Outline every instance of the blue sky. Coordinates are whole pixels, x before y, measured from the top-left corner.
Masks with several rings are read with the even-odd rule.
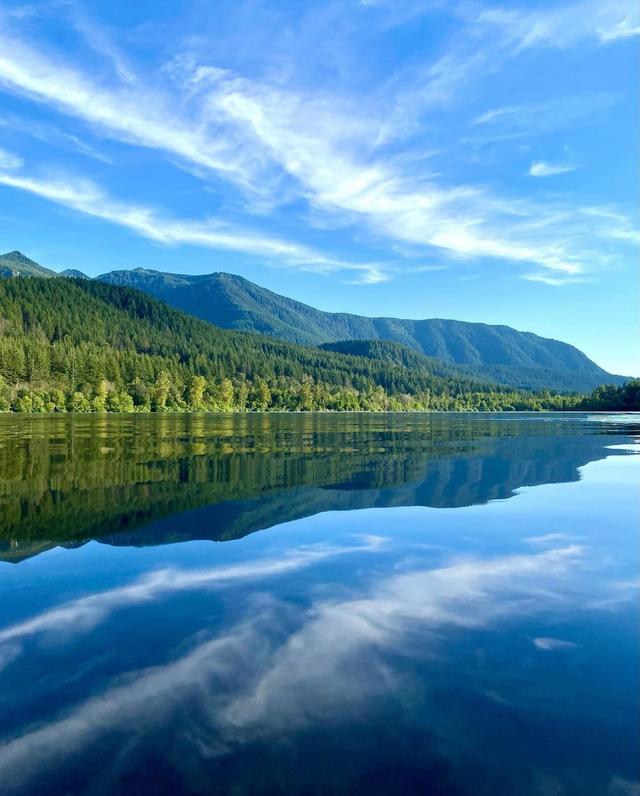
[[[79,268],[92,275],[117,268],[142,267],[193,273],[227,270],[324,309],[406,317],[443,317],[504,324],[573,342],[610,371],[640,375],[638,291],[638,55],[640,7],[630,0],[536,3],[397,0],[178,2],[10,2],[0,6],[0,251],[19,249],[50,268]]]

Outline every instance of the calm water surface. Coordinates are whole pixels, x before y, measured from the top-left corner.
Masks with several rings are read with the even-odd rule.
[[[640,417],[635,416],[507,415],[0,417],[0,794],[489,794],[635,796],[640,793],[638,573]]]

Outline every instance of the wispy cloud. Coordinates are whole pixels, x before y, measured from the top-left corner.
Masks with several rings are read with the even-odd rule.
[[[15,133],[25,134],[34,139],[50,145],[56,148],[61,148],[78,152],[86,156],[107,164],[113,163],[110,157],[90,144],[85,137],[81,137],[73,133],[66,132],[58,126],[37,122],[33,120],[27,120],[15,114],[5,113],[0,120],[0,127]]]
[[[5,149],[0,149],[0,169],[19,169],[22,165],[22,159]]]
[[[447,12],[461,25],[462,35],[452,37],[447,43],[447,52],[425,66],[404,70],[393,78],[393,82],[403,85],[396,102],[397,109],[410,117],[434,106],[450,104],[457,96],[491,74],[497,72],[528,50],[555,49],[562,50],[583,45],[590,41],[602,44],[621,38],[637,35],[640,31],[640,14],[633,0],[615,0],[604,5],[596,0],[587,0],[581,3],[556,6],[548,9],[507,8],[477,4],[457,3],[438,7],[443,12]],[[416,4],[413,10],[431,14],[437,6],[431,3]],[[558,103],[558,116],[562,117],[562,103]]]
[[[3,32],[0,27],[0,83],[5,89],[51,105],[83,120],[120,141],[167,152],[192,164],[221,173],[247,186],[249,175],[255,169],[242,162],[232,143],[208,126],[206,118],[184,122],[184,109],[180,116],[173,112],[169,99],[162,91],[151,86],[135,87],[121,81],[110,85],[99,84],[74,66],[48,56],[20,40]]]
[[[614,41],[618,39],[623,39],[640,35],[640,14],[637,13],[637,5],[635,8],[635,16],[630,15],[626,16],[617,23],[610,24],[599,31],[600,38],[605,42]]]
[[[477,18],[480,23],[495,26],[501,34],[509,39],[516,51],[543,47],[563,49],[574,46],[589,39],[605,43],[621,38],[640,34],[640,12],[636,3],[631,0],[611,0],[605,4],[594,0],[587,0],[576,4],[558,5],[545,9],[526,9],[493,7],[481,9]]]
[[[403,140],[403,151],[413,153],[411,138],[426,111],[448,106],[459,91],[533,48],[564,48],[588,41],[602,43],[635,34],[637,12],[627,0],[615,0],[606,6],[591,0],[569,6],[535,10],[454,4],[441,12],[455,17],[463,32],[426,60],[397,71],[369,98],[315,84],[302,86],[289,78],[293,66],[251,79],[230,68],[189,53],[176,53],[161,73],[162,79],[139,78],[108,35],[82,16],[74,21],[89,46],[112,66],[113,74],[98,78],[62,53],[37,46],[0,23],[0,86],[8,91],[63,113],[108,139],[154,150],[220,191],[231,186],[247,214],[267,216],[272,208],[286,204],[301,218],[321,219],[321,229],[353,230],[355,239],[375,246],[413,246],[422,256],[501,261],[524,268],[524,278],[552,284],[570,284],[605,261],[594,236],[584,224],[581,210],[570,205],[550,211],[547,204],[519,200],[486,184],[471,184],[417,167],[418,156],[399,158],[391,145]],[[152,208],[115,201],[93,185],[4,175],[3,182],[123,226],[160,243],[185,243],[243,251],[316,270],[353,272],[358,283],[383,282],[391,269],[378,263],[353,264],[315,251],[309,247],[213,221],[206,222],[166,218]],[[478,116],[466,141],[487,142],[529,136],[576,122],[616,100],[610,96],[596,95],[493,108]],[[549,176],[569,170],[569,164],[533,162],[531,176]],[[433,3],[403,2],[402,18],[433,11]],[[619,241],[634,242],[629,221],[618,226]],[[358,15],[376,10],[359,8]]]
[[[393,169],[390,164],[375,158],[363,163],[331,130],[343,130],[341,119],[330,115],[319,122],[317,116],[301,113],[301,99],[242,79],[225,82],[212,101],[266,152],[299,184],[311,203],[329,213],[345,214],[354,222],[366,223],[373,234],[418,246],[443,249],[456,256],[493,258],[535,264],[547,269],[575,274],[581,271],[587,259],[561,229],[554,230],[553,243],[549,234],[551,218],[546,209],[529,204],[496,198],[483,188],[465,185],[446,187],[429,180],[418,180]],[[547,226],[547,240],[539,231]]]
[[[544,546],[551,544],[568,541],[574,537],[560,532],[550,533],[542,535],[529,537],[524,540],[527,544]]]
[[[577,166],[567,163],[552,163],[545,161],[533,161],[530,166],[528,172],[529,176],[538,177],[547,177],[562,174],[576,170]]]
[[[634,226],[628,217],[621,213],[610,207],[602,207],[592,206],[582,208],[582,214],[587,219],[589,224],[595,225],[596,229],[600,229],[605,236],[616,240],[620,240],[640,246],[640,229]]]
[[[329,257],[306,246],[276,238],[264,236],[215,219],[200,221],[173,218],[162,214],[147,206],[130,204],[113,200],[92,181],[76,179],[50,179],[28,176],[21,173],[0,171],[0,184],[31,193],[76,211],[114,223],[161,244],[184,244],[242,252],[296,266],[304,270],[326,273],[337,271],[353,271],[365,282],[377,282],[389,278],[378,264],[352,263]]]
[[[475,27],[486,26],[520,48],[548,47],[567,48],[589,39],[603,43],[640,34],[640,12],[633,0],[612,0],[605,4],[593,0],[553,5],[532,10],[524,5],[507,7],[478,3],[472,4],[461,2],[450,3],[430,2],[423,0],[402,0],[394,2],[387,0],[361,0],[360,6],[387,9],[393,19],[403,22],[415,16],[431,14],[436,10],[440,10],[459,20]],[[400,7],[402,13],[398,14],[396,7]]]
[[[17,644],[3,644],[0,648],[0,672],[21,655],[23,649]]]
[[[527,273],[521,277],[526,281],[536,282],[550,286],[559,287],[575,284],[580,284],[586,281],[585,279],[577,276],[554,276],[543,273]]]
[[[611,109],[619,99],[615,94],[598,92],[587,94],[580,94],[538,102],[525,103],[492,108],[473,119],[471,123],[475,130],[464,137],[463,141],[475,143],[491,143],[521,139],[531,139],[551,132],[586,123]]]

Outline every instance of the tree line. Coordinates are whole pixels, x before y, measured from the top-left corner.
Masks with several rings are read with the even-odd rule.
[[[136,290],[90,281],[65,279],[16,278],[0,280],[0,412],[38,412],[330,411],[410,411],[616,409],[631,409],[638,404],[638,385],[598,388],[591,397],[510,389],[470,378],[438,360],[374,347],[368,355],[347,354],[289,343],[254,334],[222,330],[172,308]]]

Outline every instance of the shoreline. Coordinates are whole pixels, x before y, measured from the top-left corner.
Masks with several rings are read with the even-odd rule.
[[[640,410],[610,409],[542,409],[536,410],[526,409],[475,410],[471,409],[451,410],[426,410],[422,409],[410,410],[279,410],[252,410],[248,411],[236,410],[178,410],[156,411],[152,410],[118,411],[93,411],[79,412],[75,411],[29,412],[8,411],[0,412],[0,418],[9,417],[62,417],[67,416],[80,417],[159,416],[173,417],[178,416],[240,416],[247,417],[254,416],[299,415],[308,416],[315,415],[322,416],[369,415],[373,416],[386,415],[494,415],[498,414],[513,415],[587,414],[592,415],[636,415],[640,418]]]

